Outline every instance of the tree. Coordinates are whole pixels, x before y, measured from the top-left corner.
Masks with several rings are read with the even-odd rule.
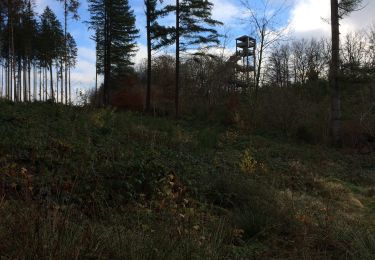
[[[22,38],[21,44],[22,43],[21,50],[24,62],[23,61],[24,73],[24,100],[31,100],[31,64],[33,60],[34,60],[36,56],[36,52],[35,48],[37,39],[38,29],[38,25],[35,17],[35,13],[33,10],[33,6],[31,1],[29,0],[26,4],[21,16],[22,23],[21,34],[20,38]]]
[[[95,38],[97,45],[98,72],[104,75],[103,98],[103,104],[106,105],[109,103],[109,84],[115,84],[114,79],[123,75],[131,71],[132,62],[131,59],[134,55],[136,50],[136,45],[135,40],[137,37],[139,31],[135,28],[135,18],[134,13],[129,6],[128,0],[89,0],[89,10],[91,14],[90,24],[90,28],[95,31]]]
[[[280,87],[288,87],[290,84],[290,70],[289,66],[290,62],[290,47],[287,43],[283,45],[279,46],[271,53],[268,66],[268,75],[271,82],[273,84]]]
[[[150,113],[151,103],[151,90],[152,68],[152,51],[159,49],[165,46],[172,45],[173,41],[170,36],[174,32],[174,28],[172,27],[163,26],[158,23],[158,19],[165,16],[170,12],[164,9],[158,10],[157,7],[157,2],[163,2],[163,0],[145,0],[146,12],[146,19],[147,41],[147,77],[146,100],[146,105],[145,110]]]
[[[0,97],[3,97],[5,88],[4,76],[5,60],[2,56],[1,53],[2,48],[3,50],[4,38],[5,20],[5,15],[4,11],[6,10],[5,2],[1,1],[0,2],[0,60],[1,74],[0,85],[1,83],[0,90],[1,92]]]
[[[255,96],[256,98],[260,84],[265,54],[266,50],[274,44],[281,40],[285,35],[286,30],[287,26],[280,26],[279,21],[280,18],[288,8],[288,0],[283,0],[278,6],[272,6],[269,0],[262,0],[256,4],[258,6],[254,6],[254,1],[248,0],[241,0],[242,5],[246,10],[249,16],[248,21],[252,26],[254,31],[254,36],[257,41],[257,70],[255,82]]]
[[[69,96],[69,102],[71,105],[71,76],[70,74],[71,68],[74,68],[77,62],[78,50],[76,42],[73,37],[69,32],[67,35],[67,62],[65,66],[68,68],[68,85],[69,85],[68,89],[68,93],[65,94]]]
[[[61,50],[63,46],[63,33],[62,28],[60,23],[57,19],[56,16],[48,6],[47,6],[43,13],[41,17],[41,26],[40,39],[41,55],[42,61],[44,66],[49,68],[50,74],[50,85],[51,99],[54,100],[55,98],[53,86],[53,79],[52,68],[53,62],[59,58],[59,50]]]
[[[331,46],[332,54],[330,66],[329,82],[331,91],[331,114],[330,127],[331,141],[334,146],[340,146],[341,144],[340,128],[341,114],[341,100],[340,96],[341,92],[339,82],[340,49],[340,35],[339,20],[345,16],[356,10],[356,9],[360,4],[363,0],[343,0],[339,2],[338,0],[331,0],[331,41],[332,45]]]
[[[212,19],[212,11],[213,5],[210,1],[204,0],[181,0],[176,0],[175,6],[167,6],[165,10],[170,11],[174,10],[176,14],[175,40],[176,44],[176,69],[175,73],[176,77],[175,88],[175,116],[179,117],[179,92],[180,88],[179,86],[180,64],[180,52],[199,46],[212,47],[212,44],[217,45],[219,44],[219,35],[214,26],[222,25],[222,22]]]
[[[146,10],[146,23],[147,23],[146,27],[147,33],[147,80],[146,101],[146,109],[145,107],[146,113],[150,111],[151,88],[152,60],[152,50],[151,43],[152,45],[151,38],[151,25],[154,20],[155,22],[155,16],[152,14],[155,12],[157,0],[145,0]]]
[[[79,18],[78,12],[77,12],[80,5],[79,1],[77,0],[58,0],[63,3],[64,9],[64,65],[65,69],[64,71],[64,75],[65,83],[64,81],[65,87],[65,102],[67,105],[68,97],[68,74],[68,52],[68,48],[67,27],[67,22],[69,13],[71,13],[74,20],[78,20]],[[63,93],[61,93],[62,97],[62,101],[63,99]],[[69,101],[71,99],[70,95],[69,97]]]

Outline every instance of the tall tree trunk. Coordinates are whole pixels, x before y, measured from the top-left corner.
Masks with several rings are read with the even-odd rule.
[[[175,74],[176,72],[175,79],[176,77],[175,88],[175,117],[178,118],[179,114],[179,84],[180,64],[180,5],[179,0],[176,0],[176,69]]]
[[[147,57],[148,55],[147,62],[147,81],[146,100],[146,112],[149,113],[150,111],[151,104],[150,98],[151,100],[151,90],[152,62],[152,55],[151,36],[151,13],[150,0],[147,0],[147,4],[146,8],[147,8],[146,12],[147,24]]]
[[[28,69],[27,67],[28,71],[28,99],[31,103],[31,62],[29,57],[28,59]]]
[[[8,54],[7,68],[6,73],[7,73],[6,86],[6,97],[9,101],[10,99],[10,86],[11,82],[10,78],[11,80],[10,69],[10,58]]]
[[[14,100],[17,101],[16,94],[16,84],[17,80],[16,77],[16,69],[15,52],[14,36],[14,32],[13,19],[11,21],[11,47],[12,51],[11,55],[12,59],[12,63],[13,79],[13,84]]]
[[[69,103],[71,106],[71,101],[72,103],[71,98],[71,76],[70,65],[68,68],[68,72],[69,82],[68,80],[69,84],[69,89],[68,87],[69,93]]]
[[[56,103],[60,102],[59,101],[59,69],[58,62],[56,62],[56,69],[55,67],[56,73]],[[63,84],[62,80],[60,83]]]
[[[65,0],[64,5],[64,60],[65,78],[65,104],[69,103],[68,102],[68,98],[67,95],[68,91],[67,89],[68,85],[67,76],[68,72],[67,63],[67,18],[68,12],[67,7],[67,0]]]
[[[64,73],[63,74],[64,62],[62,57],[60,61],[61,67],[60,72],[61,80],[61,84],[60,99],[62,104],[64,100],[63,98],[64,96],[64,83],[63,85],[64,79],[65,79],[63,75]]]
[[[27,83],[27,62],[26,58],[24,58],[23,63],[23,86],[24,84],[23,89],[23,99],[25,102],[28,101],[27,88],[28,88]]]
[[[39,71],[39,101],[43,100],[42,99],[42,69],[40,66]]]
[[[33,89],[33,101],[36,101],[37,97],[37,73],[36,66],[33,62],[33,86],[34,84]]]
[[[95,100],[94,98],[95,105],[98,105],[99,104],[98,97],[98,61],[97,57],[98,57],[96,54],[95,74]]]
[[[108,18],[108,13],[107,6],[105,6],[104,17],[105,17],[104,26],[104,73],[103,91],[103,95],[102,100],[104,106],[108,105],[107,104],[108,89],[109,73],[108,62],[109,58],[108,41],[109,41],[108,36],[108,32],[109,28],[108,23],[109,23]]]
[[[4,72],[2,64],[1,65],[1,80],[0,78],[1,86],[1,90],[0,88],[1,93],[0,96],[3,97],[3,85],[4,87],[3,82],[3,72]]]
[[[340,127],[341,115],[340,85],[339,84],[339,71],[340,59],[339,54],[340,48],[339,44],[340,44],[339,36],[340,38],[339,23],[339,7],[338,0],[331,0],[331,22],[332,44],[332,56],[330,65],[330,69],[329,82],[331,93],[331,108],[330,131],[332,145],[339,146],[341,145]]]
[[[1,97],[3,97],[4,91],[4,67],[2,63],[1,66],[1,82],[0,80],[1,84]]]
[[[44,69],[44,96],[43,100],[46,101],[48,96],[48,81],[47,68],[47,64],[46,67]]]
[[[263,61],[264,44],[265,38],[265,29],[262,29],[261,34],[260,44],[258,62],[257,71],[256,75],[255,90],[255,101],[257,101],[257,98],[260,85],[260,79],[262,67]],[[255,55],[254,58],[255,60]]]
[[[49,67],[50,67],[50,83],[51,99],[53,103],[55,100],[54,96],[53,81],[53,69],[52,62]]]
[[[112,3],[111,0],[108,1],[108,6],[106,6],[105,11],[105,51],[105,62],[104,71],[105,69],[104,76],[104,88],[103,97],[104,105],[108,105],[109,103],[109,99],[110,95],[109,86],[112,82],[111,69],[111,46],[112,42],[111,29],[112,25],[111,24],[111,15],[110,11],[112,7]]]
[[[18,102],[22,101],[22,80],[22,68],[21,59],[19,56],[17,59],[17,100]]]

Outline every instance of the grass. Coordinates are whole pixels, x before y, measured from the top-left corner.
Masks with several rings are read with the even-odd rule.
[[[375,154],[359,155],[355,151],[335,150],[322,146],[305,144],[263,135],[251,135],[233,127],[180,120],[176,121],[165,118],[155,118],[128,112],[116,112],[110,109],[91,109],[39,103],[31,104],[0,103],[0,240],[0,257],[7,259],[29,258],[78,259],[82,258],[149,259],[247,259],[251,258],[314,259],[348,258],[353,259],[373,259],[375,255],[374,230],[374,212]]]

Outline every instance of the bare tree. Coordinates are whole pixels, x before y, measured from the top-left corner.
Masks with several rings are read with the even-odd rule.
[[[277,47],[272,51],[268,60],[267,69],[267,76],[271,83],[279,87],[288,87],[290,84],[290,57],[291,59],[290,44],[284,44]]]
[[[256,5],[253,0],[241,0],[242,5],[246,9],[246,13],[248,16],[246,20],[251,26],[253,31],[251,32],[257,41],[257,70],[255,84],[255,97],[256,97],[260,85],[261,75],[265,58],[267,49],[279,41],[286,37],[287,25],[281,23],[281,16],[288,10],[289,6],[288,0],[284,0],[275,5],[272,0],[265,0],[257,1]]]

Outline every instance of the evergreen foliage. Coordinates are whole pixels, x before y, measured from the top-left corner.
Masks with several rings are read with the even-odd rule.
[[[179,18],[178,16],[180,31],[179,29],[179,34],[181,39],[180,44],[180,50],[183,51],[197,47],[197,46],[202,47],[203,46],[208,47],[219,44],[219,34],[215,28],[216,27],[223,24],[223,23],[212,18],[212,14],[213,4],[211,1],[203,0],[182,0],[179,4]],[[166,7],[166,11],[176,10],[176,6],[170,5]]]
[[[18,0],[16,1],[1,2],[2,6],[0,13],[0,57],[2,69],[1,73],[2,95],[11,100],[18,101],[44,100],[49,99],[58,100],[58,82],[63,79],[59,73],[64,55],[64,34],[61,25],[53,11],[47,6],[42,15],[38,18],[34,10],[36,6],[32,0]],[[73,39],[70,39],[75,50],[69,53],[71,61],[69,66],[73,66],[77,56],[77,50]],[[63,90],[60,95],[62,101]]]
[[[133,10],[130,7],[127,0],[89,0],[89,10],[91,14],[90,26],[95,32],[95,36],[94,38],[97,44],[98,65],[98,72],[104,75],[107,64],[105,64],[107,57],[110,61],[110,67],[111,79],[122,74],[130,71],[133,64],[131,60],[137,50],[135,40],[139,31],[135,27],[135,18]]]

